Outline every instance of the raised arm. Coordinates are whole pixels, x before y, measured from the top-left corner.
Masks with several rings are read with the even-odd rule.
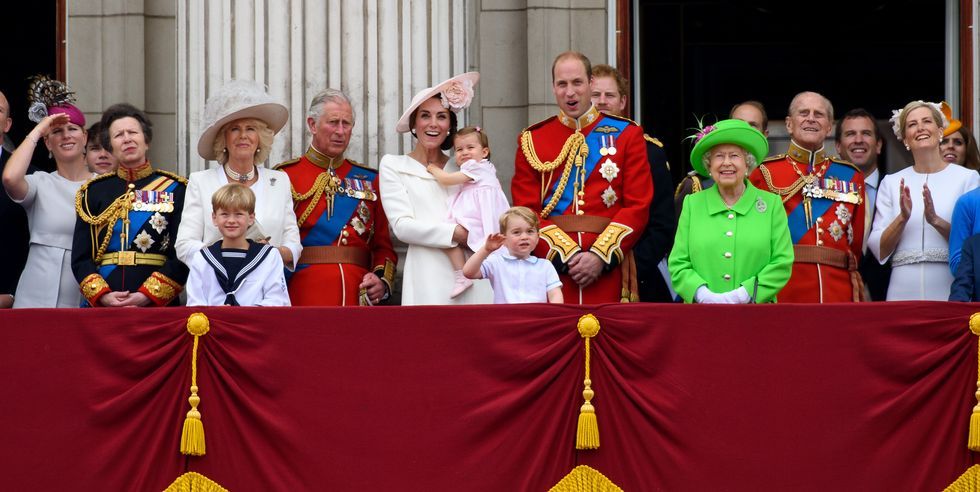
[[[429,164],[426,168],[428,172],[434,176],[439,184],[445,187],[458,185],[473,181],[471,177],[460,171],[449,173],[439,167],[432,164]]]
[[[25,198],[28,192],[28,183],[26,179],[26,173],[36,146],[50,131],[53,127],[67,124],[70,117],[64,113],[57,113],[43,118],[25,138],[10,157],[4,168],[2,177],[3,185],[8,195],[14,200],[19,202]]]

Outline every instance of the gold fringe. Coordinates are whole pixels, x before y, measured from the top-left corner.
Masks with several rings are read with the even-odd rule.
[[[163,492],[228,492],[228,490],[205,476],[194,472],[187,472],[179,477],[169,486]]]
[[[622,492],[622,489],[615,484],[600,472],[586,465],[577,466],[548,491],[551,492]]]
[[[950,485],[944,489],[944,492],[976,492],[980,491],[980,465],[973,465]]]
[[[968,448],[973,451],[980,451],[980,338],[978,338],[978,370],[977,389],[975,393],[978,403],[973,409],[970,421],[968,440]],[[972,333],[980,337],[980,313],[974,313],[970,318],[969,323],[969,327]]]
[[[191,395],[188,399],[191,408],[187,413],[183,426],[180,448],[181,454],[196,456],[203,456],[206,452],[206,447],[202,416],[198,408],[200,401],[198,394],[197,377],[197,359],[199,339],[209,331],[209,319],[202,313],[194,313],[188,317],[187,330],[194,337],[192,353],[192,368]]]
[[[583,396],[585,401],[580,410],[578,421],[576,439],[576,449],[598,449],[600,444],[597,417],[591,401],[594,396],[594,392],[591,387],[590,370],[590,339],[596,336],[600,330],[600,326],[596,317],[590,313],[579,318],[577,328],[581,336],[585,341],[585,374]]]

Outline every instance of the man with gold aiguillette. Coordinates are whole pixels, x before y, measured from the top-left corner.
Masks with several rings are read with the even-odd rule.
[[[863,246],[865,215],[863,174],[852,163],[832,158],[824,152],[824,141],[833,129],[833,109],[830,101],[818,93],[802,92],[792,99],[786,121],[787,130],[792,138],[788,153],[766,159],[749,177],[753,185],[781,196],[786,210],[795,257],[790,279],[778,296],[780,302],[822,303],[861,301],[863,294],[863,284],[857,269]]]
[[[537,212],[542,220],[541,239],[534,254],[552,261],[563,278],[563,294],[566,303],[637,302],[636,268],[631,250],[647,224],[653,189],[642,128],[626,119],[599,113],[591,103],[591,63],[582,53],[566,52],[557,57],[552,68],[554,93],[560,110],[559,114],[530,127],[521,134],[515,162],[515,174],[512,181],[513,205],[525,206]]]
[[[287,281],[291,302],[294,306],[332,306],[373,305],[387,300],[390,296],[397,258],[392,246],[387,219],[380,200],[377,171],[364,167],[344,157],[354,127],[354,116],[350,99],[340,90],[327,89],[314,96],[306,123],[313,137],[310,148],[302,157],[280,164],[277,168],[289,175],[303,249],[294,272]]]
[[[152,124],[143,112],[128,104],[116,104],[106,110],[101,119],[103,148],[109,149],[120,164],[116,172],[101,175],[82,185],[76,196],[76,222],[72,251],[72,270],[89,305],[94,307],[161,306],[171,304],[181,291],[188,275],[188,268],[177,259],[174,244],[183,206],[186,184],[184,177],[152,168],[146,156],[152,136]]]

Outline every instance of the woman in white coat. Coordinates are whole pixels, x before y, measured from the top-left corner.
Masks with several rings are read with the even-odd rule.
[[[266,168],[260,164],[268,158],[275,135],[286,123],[288,116],[286,107],[274,101],[257,82],[234,80],[227,83],[207,101],[204,114],[205,130],[198,141],[198,154],[208,160],[216,160],[220,166],[190,174],[175,247],[178,258],[186,264],[203,248],[209,246],[222,237],[212,222],[211,196],[220,187],[231,182],[238,182],[249,187],[256,195],[255,222],[248,230],[247,238],[260,242],[267,242],[277,248],[287,268],[293,270],[302,248],[291,195],[289,178],[284,172]]]
[[[455,298],[449,298],[454,284],[453,268],[443,249],[466,243],[468,234],[465,228],[448,221],[448,204],[449,190],[441,186],[426,169],[431,163],[449,172],[458,171],[458,167],[443,151],[451,149],[457,128],[456,112],[468,106],[472,98],[474,86],[480,77],[477,72],[468,72],[421,91],[414,98],[397,123],[396,130],[401,133],[411,132],[417,141],[414,149],[408,155],[385,155],[380,162],[379,184],[383,207],[396,237],[409,245],[404,265],[402,289],[402,305],[476,304],[492,303],[492,292],[486,280],[474,281],[474,286]]]

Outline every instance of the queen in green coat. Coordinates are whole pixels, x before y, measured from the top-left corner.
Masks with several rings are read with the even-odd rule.
[[[700,175],[709,176],[716,182],[713,187],[686,197],[678,225],[673,249],[667,261],[673,286],[684,302],[739,304],[773,302],[790,277],[794,256],[785,210],[778,196],[756,188],[746,180],[747,174],[768,154],[768,142],[762,133],[740,120],[730,119],[705,127],[692,137],[696,141],[691,153],[691,164]]]

